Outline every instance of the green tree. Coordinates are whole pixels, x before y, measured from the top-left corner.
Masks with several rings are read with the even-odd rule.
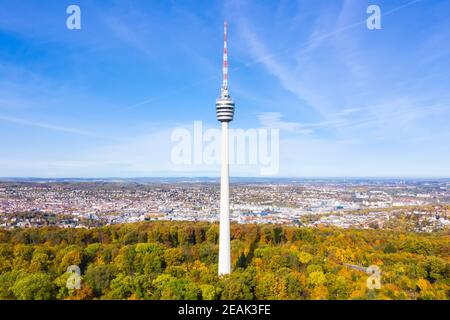
[[[113,299],[128,299],[135,291],[133,278],[130,276],[122,274],[118,274],[111,282],[110,284],[110,288],[109,297]]]
[[[107,288],[109,288],[110,283],[114,276],[114,270],[112,266],[108,265],[101,265],[97,266],[91,265],[88,268],[84,277],[85,281],[90,285],[94,292],[97,296],[101,296],[105,292]]]
[[[321,271],[314,271],[310,273],[308,277],[308,285],[312,287],[315,287],[320,286],[324,284],[326,280],[326,278],[323,272]]]
[[[253,295],[252,288],[246,280],[238,275],[233,274],[230,276],[228,276],[223,279],[223,290],[221,295],[221,299],[226,300],[249,300],[253,299]]]
[[[200,285],[201,295],[203,300],[217,300],[220,296],[222,289],[213,285],[207,284],[202,284],[204,285]]]
[[[51,277],[49,275],[42,273],[35,273],[37,274],[32,274],[18,280],[13,286],[11,290],[17,299],[22,300],[48,300],[54,298],[55,290]]]
[[[153,285],[155,288],[155,298],[163,300],[196,300],[200,298],[201,292],[197,285],[187,279],[178,279],[173,277],[169,275],[164,274],[159,276],[154,280]]]
[[[40,271],[44,272],[48,271],[48,266],[49,268],[50,263],[48,255],[42,252],[35,252],[32,259],[30,263],[30,268],[29,268],[31,272],[40,272]]]
[[[14,299],[15,297],[14,292],[13,294],[12,288],[17,281],[29,275],[28,273],[22,270],[12,270],[14,271],[7,272],[0,274],[0,299]]]

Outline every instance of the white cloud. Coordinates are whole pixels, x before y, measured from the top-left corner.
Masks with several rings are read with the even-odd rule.
[[[280,130],[294,133],[305,134],[309,134],[313,132],[313,130],[306,128],[301,124],[296,122],[290,122],[281,120],[283,116],[280,112],[265,112],[258,114],[258,119],[260,123],[263,127],[274,128],[280,129]]]

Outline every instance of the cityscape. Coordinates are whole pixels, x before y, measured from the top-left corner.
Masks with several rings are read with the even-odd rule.
[[[145,300],[142,309],[186,319],[249,317],[268,319],[284,310],[296,315],[306,304],[278,303],[293,300],[450,300],[450,58],[450,0],[394,0],[166,1],[130,0],[114,1],[14,1],[0,0],[0,307],[13,300]],[[93,315],[82,307],[66,308],[60,312],[43,303],[43,316],[80,312],[79,318]],[[115,301],[110,307],[98,304],[101,316],[117,307],[128,314],[128,310]],[[358,317],[374,307],[362,304],[363,312],[351,312]],[[311,306],[315,313],[335,309]],[[11,303],[15,315],[23,309]],[[385,314],[392,314],[388,308],[378,308]],[[342,304],[346,317],[351,309]],[[165,304],[158,300],[182,300]],[[215,300],[206,303],[191,300]]]
[[[230,214],[232,222],[244,224],[278,224],[309,227],[324,226],[334,226],[342,228],[388,228],[396,225],[392,222],[402,217],[410,218],[410,231],[431,232],[448,228],[450,221],[450,181],[446,179],[431,180],[397,179],[304,179],[241,179],[232,180],[230,192]],[[219,218],[219,182],[213,178],[155,179],[128,180],[78,181],[68,180],[4,181],[0,183],[0,228],[23,228],[53,225],[63,227],[79,227],[86,228],[104,225],[145,221],[200,221],[217,222]]]

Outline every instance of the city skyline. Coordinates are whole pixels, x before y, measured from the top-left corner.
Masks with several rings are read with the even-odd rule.
[[[239,102],[238,119],[232,123],[234,128],[276,128],[280,130],[280,169],[277,177],[450,177],[450,150],[449,141],[450,98],[448,91],[450,68],[450,23],[446,17],[450,4],[444,1],[403,1],[359,1],[325,2],[287,1],[276,3],[216,1],[200,5],[194,2],[166,3],[140,1],[105,4],[76,1],[81,9],[81,30],[68,30],[66,9],[72,2],[31,1],[20,3],[0,2],[0,131],[2,147],[0,154],[0,177],[108,177],[217,176],[219,166],[196,165],[189,168],[179,168],[170,161],[171,142],[170,135],[174,128],[191,126],[193,121],[202,119],[205,129],[217,126],[212,107],[221,81],[221,42],[218,37],[225,19],[231,23],[233,97]],[[368,30],[365,24],[368,4],[380,5],[382,15],[382,30]],[[231,176],[260,177],[257,167],[231,165]]]

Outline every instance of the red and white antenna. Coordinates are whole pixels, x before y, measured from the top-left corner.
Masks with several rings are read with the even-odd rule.
[[[228,91],[228,72],[227,39],[227,29],[228,25],[226,21],[224,23],[224,38],[223,61],[223,80],[220,97],[216,101],[216,107],[217,119],[221,122],[229,122],[233,120],[234,112],[234,107],[235,105]]]
[[[229,90],[228,89],[228,70],[227,51],[227,23],[228,22],[224,21],[224,40],[223,59],[223,82],[222,89],[225,91]]]

